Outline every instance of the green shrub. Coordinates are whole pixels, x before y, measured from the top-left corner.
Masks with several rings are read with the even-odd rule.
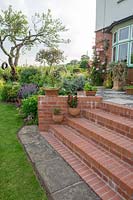
[[[90,83],[86,82],[84,88],[85,91],[97,91],[97,87],[95,86],[90,85]]]
[[[11,102],[15,102],[17,100],[18,96],[18,92],[20,88],[20,85],[18,83],[8,84],[10,83],[6,84],[5,84],[2,89],[1,94],[1,100],[4,101]]]
[[[43,84],[42,79],[42,75],[40,69],[39,69],[32,67],[28,67],[26,68],[25,68],[21,71],[20,76],[20,83],[22,84],[29,83],[33,83],[39,85],[37,86],[42,86]]]
[[[31,121],[33,120],[34,122],[37,121],[37,108],[38,100],[38,96],[34,95],[32,96],[31,96],[27,98],[22,100],[21,110],[24,118],[28,118],[29,117]]]

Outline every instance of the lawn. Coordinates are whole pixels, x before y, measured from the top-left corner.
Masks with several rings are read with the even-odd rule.
[[[4,104],[0,103],[0,200],[45,200],[47,199],[45,194],[43,190],[39,184],[32,168],[31,164],[27,159],[26,155],[22,147],[17,138],[17,132],[21,127],[23,123],[18,114],[15,107],[11,105],[7,104]]]

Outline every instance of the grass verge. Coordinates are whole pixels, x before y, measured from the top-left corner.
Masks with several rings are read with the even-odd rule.
[[[45,200],[47,199],[45,194],[43,190],[39,184],[35,175],[32,167],[31,164],[27,159],[26,154],[23,149],[17,138],[17,132],[22,125],[23,124],[21,119],[18,114],[15,107],[11,105],[7,104],[0,103],[0,200]]]

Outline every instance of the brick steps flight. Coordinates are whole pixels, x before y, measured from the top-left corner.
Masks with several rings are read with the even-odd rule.
[[[131,119],[126,118],[128,117],[123,117],[115,114],[104,111],[100,109],[92,109],[88,110],[84,110],[83,115],[85,117],[90,120],[95,122],[110,129],[114,130],[132,139],[133,139],[133,120]]]
[[[51,125],[50,128],[51,132],[62,142],[68,147],[82,159],[86,162],[88,166],[92,168],[97,174],[117,191],[127,200],[131,200],[133,196],[133,179],[132,166],[130,166],[122,161],[118,158],[112,154],[99,147],[95,144],[92,144],[92,142],[81,137],[80,138],[79,132],[67,126],[61,125]]]
[[[114,131],[104,128],[99,125],[99,126],[92,122],[84,118],[67,118],[67,124],[81,133],[86,137],[91,139],[99,144],[107,150],[113,153],[120,158],[125,161],[132,165],[133,165],[133,143],[131,139],[124,136]]]
[[[115,191],[111,189],[109,185],[108,185],[99,177],[97,175],[93,170],[89,167],[78,157],[69,149],[62,143],[51,133],[45,132],[40,133],[45,137],[45,138],[51,145],[66,161],[81,177],[95,192],[102,200],[123,200],[123,198],[118,195]]]

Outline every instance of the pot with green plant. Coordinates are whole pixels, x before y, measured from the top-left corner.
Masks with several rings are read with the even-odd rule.
[[[53,121],[57,123],[61,123],[62,122],[64,117],[62,113],[61,112],[61,108],[59,108],[55,107],[54,109],[53,107],[52,117]]]
[[[59,92],[60,86],[61,88],[62,80],[61,73],[62,69],[58,67],[54,68],[56,67],[50,67],[46,72],[46,77],[45,81],[46,81],[44,85],[45,95],[50,96],[57,96]]]
[[[69,105],[68,111],[71,116],[75,117],[80,114],[80,109],[78,107],[78,99],[77,95],[72,96],[74,95],[68,95],[68,101],[67,99],[68,107]]]
[[[90,85],[88,82],[86,82],[84,88],[84,90],[86,94],[86,96],[95,96],[97,91],[97,87],[95,86]]]
[[[126,86],[126,94],[129,95],[133,95],[133,85],[128,85],[130,86]]]

